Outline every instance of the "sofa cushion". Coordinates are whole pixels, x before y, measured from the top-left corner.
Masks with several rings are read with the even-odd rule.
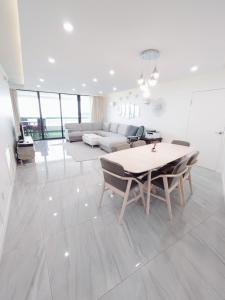
[[[93,124],[95,123],[83,123],[79,124],[81,125],[81,130],[86,131],[90,131],[94,130],[93,127],[94,127]]]
[[[92,130],[84,130],[83,132],[82,130],[82,135],[87,134],[95,134],[96,132]]]
[[[65,129],[77,131],[80,131],[81,129],[81,124],[77,123],[66,123],[65,125]]]
[[[125,136],[126,136],[127,130],[129,126],[130,125],[123,124],[119,124],[118,128],[118,132],[117,130],[118,134]]]
[[[69,137],[82,137],[83,133],[83,131],[73,131],[69,132]]]
[[[125,135],[126,136],[135,136],[139,127],[131,125],[129,125],[127,129],[127,131]]]
[[[102,127],[103,131],[109,131],[110,127],[110,123],[104,122],[103,121],[103,126]]]
[[[103,137],[118,136],[119,136],[119,134],[107,131],[99,130],[100,131],[96,131],[96,134]]]
[[[92,129],[95,131],[103,129],[102,128],[102,123],[100,122],[96,122],[92,123]]]
[[[116,133],[117,133],[118,128],[119,124],[117,123],[111,123],[110,126],[110,131]]]

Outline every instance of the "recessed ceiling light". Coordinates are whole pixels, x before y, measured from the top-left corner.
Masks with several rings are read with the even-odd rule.
[[[99,91],[99,94],[103,94],[103,91]]]
[[[38,88],[42,87],[38,84],[38,85],[35,86]]]
[[[93,82],[98,82],[98,79],[97,78],[93,78]]]
[[[53,200],[53,197],[51,196],[50,195],[48,199],[50,200],[48,201],[51,201]]]
[[[72,91],[75,91],[77,89],[73,88],[72,87]]]
[[[113,91],[117,91],[117,87],[113,87]]]
[[[195,72],[198,71],[199,67],[200,66],[195,65],[191,67],[190,70],[191,72]]]
[[[42,78],[39,79],[40,82],[44,82],[45,80]]]
[[[86,83],[82,83],[82,87],[86,87]]]
[[[72,32],[74,29],[73,25],[71,23],[67,22],[66,21],[63,25],[65,31],[70,32]]]
[[[109,72],[109,73],[112,77],[115,73],[115,72],[112,68]]]
[[[51,57],[48,58],[49,63],[54,64],[55,63],[55,59]]]
[[[84,206],[87,207],[88,207],[88,203],[85,203]]]
[[[57,217],[55,216],[58,216],[58,214],[59,213],[55,212],[54,211],[53,216]]]
[[[68,257],[69,256],[69,252],[67,250],[64,254],[65,257]]]

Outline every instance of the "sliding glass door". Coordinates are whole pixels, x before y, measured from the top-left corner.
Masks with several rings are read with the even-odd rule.
[[[42,119],[43,137],[45,139],[58,138],[62,138],[61,116],[60,107],[59,95],[55,93],[48,93],[40,92],[40,102]]]
[[[63,129],[65,128],[65,124],[68,123],[79,123],[78,112],[78,104],[77,95],[61,94],[60,95],[61,107],[62,119]]]

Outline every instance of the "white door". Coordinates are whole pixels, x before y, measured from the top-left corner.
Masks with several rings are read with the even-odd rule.
[[[200,151],[198,165],[220,172],[222,172],[222,164],[224,160],[224,153],[225,141],[224,143],[225,135],[225,89],[216,90],[193,92],[192,101],[190,111],[190,115],[187,133],[187,137],[193,147],[194,147]]]

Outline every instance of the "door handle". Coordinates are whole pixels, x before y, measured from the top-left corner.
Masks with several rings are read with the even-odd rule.
[[[224,131],[219,131],[217,132],[214,133],[221,135],[224,134]]]

